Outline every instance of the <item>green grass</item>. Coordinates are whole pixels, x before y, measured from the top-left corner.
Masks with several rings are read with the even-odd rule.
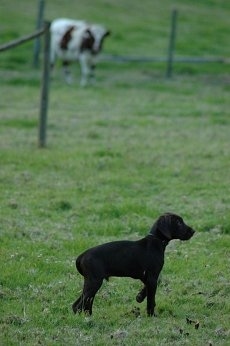
[[[121,63],[101,62],[98,67],[96,85],[81,89],[78,84],[79,70],[73,66],[75,82],[71,87],[64,84],[59,69],[51,82],[46,149],[38,149],[38,121],[40,94],[40,71],[31,68],[32,43],[0,54],[1,80],[0,119],[0,243],[1,272],[0,279],[0,344],[5,345],[154,345],[229,345],[229,255],[230,203],[229,134],[230,130],[229,109],[229,69],[227,64],[175,64],[174,77],[170,80],[165,79],[165,63]],[[145,235],[156,218],[166,210],[181,214],[187,222],[197,230],[197,234],[188,242],[172,242],[166,250],[165,264],[157,293],[157,318],[146,318],[145,303],[139,305],[134,301],[141,283],[127,278],[113,278],[104,284],[95,299],[93,317],[74,316],[70,306],[81,292],[82,278],[76,273],[74,261],[77,255],[90,246],[117,239],[137,239]],[[97,1],[97,7],[90,1],[79,2],[71,1],[63,9],[63,1],[47,2],[47,19],[59,16],[71,16],[75,9],[78,17],[93,19],[106,23],[113,33],[105,45],[105,53],[124,55],[166,56],[171,2],[146,1],[145,7],[136,1]],[[228,33],[229,7],[226,1],[179,1],[175,4],[179,11],[177,54],[183,56],[229,57]],[[36,9],[32,2],[24,1],[11,3],[3,1],[0,12],[2,35],[0,44],[33,31]],[[194,327],[199,320],[199,329]],[[190,325],[186,319],[194,321]]]

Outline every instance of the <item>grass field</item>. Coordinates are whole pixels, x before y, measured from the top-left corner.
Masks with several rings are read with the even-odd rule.
[[[123,63],[99,62],[96,85],[80,89],[78,66],[72,67],[76,82],[71,86],[64,85],[59,68],[51,82],[46,149],[37,149],[38,121],[40,94],[40,71],[32,68],[32,42],[0,54],[1,97],[0,102],[0,254],[1,258],[0,285],[0,345],[146,345],[230,345],[229,312],[230,178],[230,136],[229,99],[230,83],[229,64],[175,64],[173,79],[165,80],[165,63]],[[134,300],[141,284],[131,279],[112,278],[104,284],[95,299],[93,317],[74,316],[70,306],[81,292],[82,279],[75,269],[75,257],[88,247],[115,239],[137,239],[145,235],[157,217],[166,210],[180,214],[198,233],[188,242],[173,241],[166,250],[166,261],[157,293],[157,318],[147,318],[145,303],[140,305]],[[105,44],[105,54],[161,57],[166,55],[170,22],[171,1],[145,1],[145,6],[137,1],[86,0],[81,2],[71,0],[63,6],[63,0],[46,3],[46,18],[51,19],[59,16],[82,18],[103,22],[113,33]],[[178,10],[177,56],[229,58],[229,22],[230,6],[227,1],[207,0],[202,2],[178,0],[173,4]],[[3,1],[0,6],[0,45],[34,31],[37,2],[22,0]]]

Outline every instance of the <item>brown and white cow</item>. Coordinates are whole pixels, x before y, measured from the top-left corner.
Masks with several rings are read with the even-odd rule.
[[[111,33],[103,26],[98,24],[90,24],[84,21],[61,18],[53,21],[50,28],[51,36],[51,50],[50,57],[51,67],[53,67],[57,58],[62,60],[64,74],[66,82],[70,84],[72,80],[69,69],[69,63],[73,61],[79,61],[81,72],[81,85],[84,86],[94,77],[94,72],[97,55],[100,53],[105,37]]]

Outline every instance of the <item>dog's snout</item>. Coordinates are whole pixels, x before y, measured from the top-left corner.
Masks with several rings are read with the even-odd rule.
[[[190,227],[190,231],[192,235],[195,233],[195,230],[191,228]]]
[[[195,231],[195,230],[189,227],[189,229],[188,227],[186,234],[187,232],[188,239],[189,239],[194,235]]]

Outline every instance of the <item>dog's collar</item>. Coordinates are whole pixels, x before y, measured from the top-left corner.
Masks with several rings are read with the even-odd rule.
[[[152,238],[160,241],[161,241],[164,246],[166,246],[169,242],[169,240],[163,239],[161,239],[157,237],[150,233],[147,235],[151,235],[149,236],[154,237]]]

